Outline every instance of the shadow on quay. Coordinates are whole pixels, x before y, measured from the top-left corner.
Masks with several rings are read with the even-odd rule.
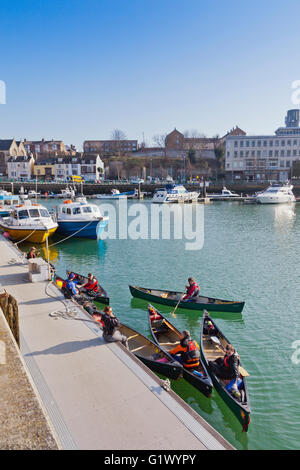
[[[74,341],[62,343],[44,350],[39,351],[35,351],[24,355],[24,357],[28,357],[46,355],[61,355],[73,353],[87,348],[103,346],[108,344],[100,337],[89,340],[79,341]]]

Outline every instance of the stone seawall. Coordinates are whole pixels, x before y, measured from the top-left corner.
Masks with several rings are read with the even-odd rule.
[[[73,185],[79,194],[83,188],[83,194],[88,195],[110,193],[113,188],[119,189],[122,192],[131,191],[139,188],[137,184],[111,183],[96,184],[88,183],[82,185],[77,183]],[[61,190],[66,188],[67,183],[37,183],[31,182],[33,183],[17,183],[13,182],[13,190],[14,194],[19,194],[20,189],[23,185],[24,190],[36,190],[43,195],[50,192],[57,194],[61,193]],[[268,183],[236,183],[232,184],[226,183],[226,187],[231,190],[238,193],[248,194],[250,195],[262,190],[268,186]],[[146,184],[140,184],[141,191],[152,195],[155,189],[161,188],[165,186],[165,183],[155,184]],[[207,189],[207,194],[209,197],[209,193],[220,193],[224,185],[221,183],[217,184],[211,183]],[[183,185],[190,191],[199,191],[199,185],[187,183]],[[4,189],[8,191],[12,191],[12,183],[0,182],[0,189]],[[295,196],[300,196],[300,181],[293,182]]]

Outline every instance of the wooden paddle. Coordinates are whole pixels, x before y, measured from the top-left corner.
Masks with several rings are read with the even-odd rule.
[[[185,295],[184,293],[183,295],[181,295],[179,299],[177,304],[176,305],[174,309],[171,313],[174,318],[176,318],[175,312],[179,304]]]

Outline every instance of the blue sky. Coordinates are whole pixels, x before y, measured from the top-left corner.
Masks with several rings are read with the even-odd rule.
[[[175,127],[180,130],[195,129],[207,135],[223,134],[237,124],[250,134],[273,133],[276,128],[283,124],[286,110],[295,107],[291,100],[291,85],[294,80],[300,80],[300,31],[299,26],[300,4],[298,0],[223,1],[215,0],[74,0],[0,0],[0,80],[5,81],[7,90],[6,105],[0,105],[0,138],[52,139],[62,138],[67,144],[74,143],[80,150],[84,139],[109,139],[114,128],[122,129],[129,138],[136,138],[141,142],[144,133],[148,145],[152,144],[153,135],[171,131]]]

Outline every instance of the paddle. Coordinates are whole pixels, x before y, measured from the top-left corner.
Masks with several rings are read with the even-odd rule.
[[[171,313],[174,318],[176,318],[175,312],[179,304],[185,295],[184,293],[183,295],[181,295],[179,299],[177,304],[176,305],[174,309]]]

